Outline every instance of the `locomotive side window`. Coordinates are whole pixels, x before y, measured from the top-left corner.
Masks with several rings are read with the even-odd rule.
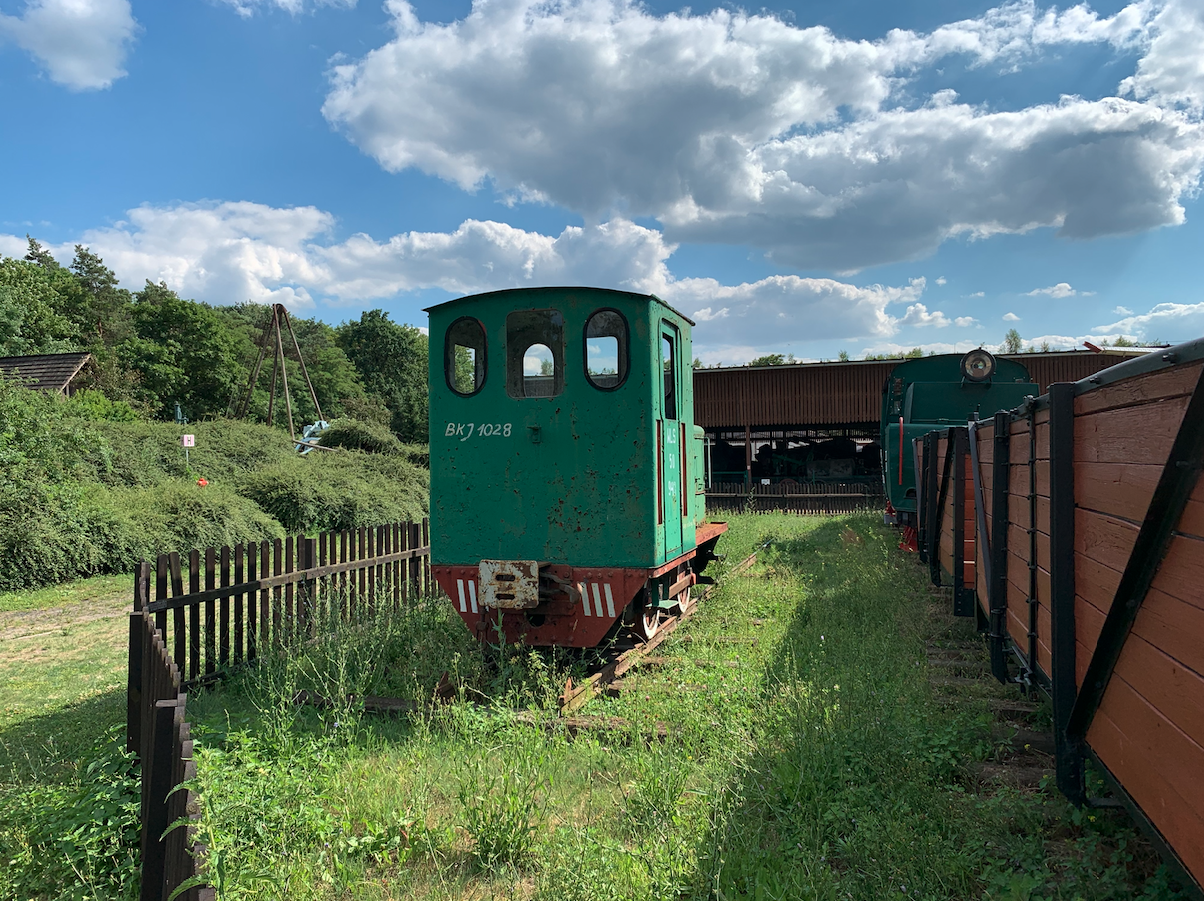
[[[663,414],[666,419],[677,419],[677,404],[675,388],[676,382],[674,351],[674,343],[669,337],[662,335],[662,354],[664,389]]]
[[[448,386],[456,393],[462,396],[470,396],[479,391],[484,383],[486,375],[486,338],[483,326],[477,319],[465,317],[455,321],[447,330],[445,338],[445,375]]]
[[[602,390],[613,390],[624,383],[628,370],[628,327],[625,318],[615,310],[603,309],[595,312],[588,319],[584,334],[586,375],[591,384]]]
[[[509,313],[506,321],[507,393],[515,398],[550,397],[559,395],[564,390],[564,321],[562,313],[556,310],[523,310]]]

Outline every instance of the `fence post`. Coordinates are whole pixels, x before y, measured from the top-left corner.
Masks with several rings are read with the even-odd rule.
[[[298,568],[307,574],[299,587],[297,602],[298,637],[309,637],[313,629],[313,601],[315,594],[315,581],[307,572],[316,566],[316,538],[298,537]]]
[[[143,824],[143,845],[141,901],[162,901],[165,867],[166,843],[162,836],[169,824],[167,797],[171,789],[175,719],[178,699],[158,701],[154,704],[151,740],[151,752],[148,760],[143,761],[143,779],[149,783],[149,806]]]
[[[1083,763],[1077,748],[1068,738],[1067,727],[1076,696],[1075,558],[1074,554],[1075,510],[1073,454],[1074,450],[1074,384],[1057,383],[1050,386],[1050,543],[1051,625],[1050,644],[1052,656],[1050,679],[1054,726],[1055,754],[1055,776],[1058,788],[1073,803],[1080,805],[1084,799]]]

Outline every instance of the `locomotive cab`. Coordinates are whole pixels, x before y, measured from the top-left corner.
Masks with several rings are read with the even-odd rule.
[[[647,637],[656,630],[661,614],[686,605],[725,525],[705,523],[701,442],[693,424],[691,321],[654,296],[587,288],[544,288],[501,291],[461,298],[430,308],[431,571],[469,628],[483,640],[580,647],[594,647],[626,623]]]
[[[1039,394],[1038,386],[1032,383],[1027,369],[1015,361],[997,358],[981,347],[964,355],[938,355],[905,361],[894,367],[887,379],[883,391],[881,426],[884,487],[889,506],[900,525],[915,527],[917,500],[915,441],[934,429],[965,425],[969,420],[986,418],[1001,410],[1011,409],[1022,404],[1026,397]]]

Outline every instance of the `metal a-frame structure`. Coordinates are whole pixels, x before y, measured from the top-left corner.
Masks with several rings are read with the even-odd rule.
[[[282,385],[290,435],[293,440],[297,440],[286,370],[284,344],[282,335],[283,329],[287,329],[299,365],[319,420],[324,419],[315,391],[307,371],[287,310],[283,304],[272,304],[270,320],[265,324],[261,337],[259,354],[250,376],[247,387],[234,413],[236,418],[244,418],[247,414],[253,393],[257,385],[262,367],[270,345],[273,355],[272,373],[267,416],[267,424],[274,425],[275,402],[278,381]]]

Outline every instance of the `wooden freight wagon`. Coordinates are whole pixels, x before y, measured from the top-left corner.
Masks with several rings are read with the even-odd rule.
[[[1023,408],[924,436],[920,480],[931,495],[922,507],[921,527],[942,532],[960,525],[970,537],[962,547],[963,595],[989,635],[994,675],[1048,693],[1053,705],[1058,787],[1076,803],[1086,802],[1082,761],[1091,758],[1129,810],[1197,889],[1204,880],[1204,481],[1204,343],[1203,339],[1123,363],[1075,383],[1056,384]],[[958,569],[953,543],[927,542],[927,550],[947,574]],[[969,477],[940,491],[944,473],[958,474],[968,465]],[[971,507],[973,516],[960,515],[959,504]]]

